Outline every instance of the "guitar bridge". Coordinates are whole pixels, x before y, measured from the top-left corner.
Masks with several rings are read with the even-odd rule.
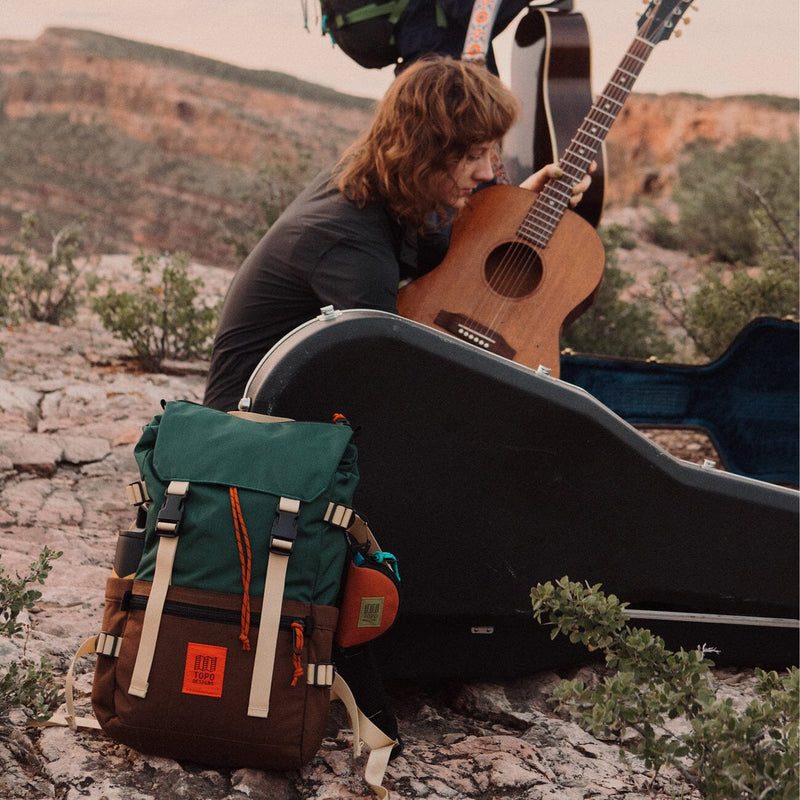
[[[514,358],[516,352],[500,334],[480,324],[463,314],[441,310],[434,319],[434,323],[446,331],[465,341],[491,353],[510,359]]]

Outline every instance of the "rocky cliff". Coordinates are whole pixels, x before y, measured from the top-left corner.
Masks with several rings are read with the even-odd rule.
[[[139,249],[189,250],[202,263],[236,264],[230,235],[258,225],[259,206],[275,210],[288,200],[313,170],[334,158],[369,123],[373,102],[344,95],[276,73],[246,70],[192,55],[85,31],[50,28],[34,41],[0,41],[0,158],[5,174],[0,191],[0,247],[8,247],[18,230],[20,213],[32,209],[46,217],[52,230],[84,213],[88,228],[99,233],[105,252]],[[701,138],[723,147],[744,136],[785,139],[798,131],[797,102],[782,105],[757,99],[632,95],[607,138],[606,206],[627,205],[642,197],[658,197],[669,192],[686,149]]]
[[[303,173],[335,158],[368,122],[373,102],[334,93],[275,73],[258,73],[175,52],[81,31],[50,29],[33,42],[0,42],[0,129],[6,178],[0,191],[0,244],[7,245],[23,211],[35,210],[59,225],[85,212],[89,227],[102,233],[106,250],[123,252],[139,247],[170,250],[185,249],[207,263],[224,262],[232,253],[223,238],[249,215],[258,198],[277,205],[290,192],[302,181]]]
[[[674,188],[678,167],[694,145],[704,140],[720,150],[743,138],[788,140],[798,132],[797,108],[781,107],[765,102],[765,98],[708,98],[681,94],[659,95],[634,95],[630,97],[611,130],[606,143],[607,173],[606,204],[619,206],[630,205],[643,198],[664,196]]]

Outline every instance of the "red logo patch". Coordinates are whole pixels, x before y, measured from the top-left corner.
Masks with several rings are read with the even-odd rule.
[[[194,643],[188,643],[182,691],[184,693],[215,697],[221,697],[223,688],[224,672],[227,648],[217,646]]]

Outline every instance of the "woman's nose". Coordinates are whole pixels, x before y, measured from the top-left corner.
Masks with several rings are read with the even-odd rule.
[[[486,154],[476,163],[476,167],[474,177],[481,182],[486,181],[490,181],[494,178],[493,159],[491,154]]]

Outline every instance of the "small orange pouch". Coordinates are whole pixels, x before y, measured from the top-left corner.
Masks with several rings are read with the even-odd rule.
[[[373,640],[387,631],[395,620],[399,606],[399,580],[395,558],[387,553],[375,552],[362,555],[359,551],[349,563],[334,641],[342,647],[352,647]]]

